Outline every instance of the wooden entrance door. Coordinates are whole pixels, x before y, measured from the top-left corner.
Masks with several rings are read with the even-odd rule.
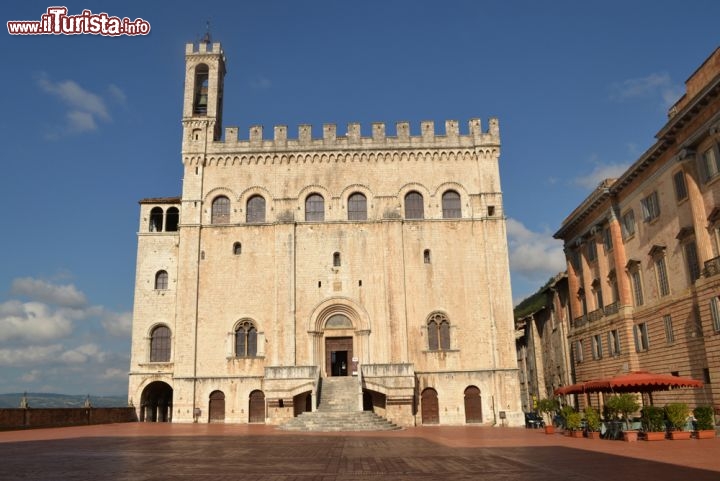
[[[422,424],[439,424],[439,407],[437,393],[433,388],[426,388],[421,395],[421,412]]]
[[[223,391],[215,391],[210,394],[209,403],[209,422],[224,422],[225,416],[225,397]]]
[[[474,386],[469,386],[464,393],[464,402],[466,423],[482,423],[482,406],[480,394],[480,390]]]
[[[351,367],[353,355],[353,337],[328,337],[325,340],[326,376],[348,376],[351,371]]]
[[[249,400],[249,423],[265,423],[265,397],[262,391],[257,390],[252,392],[251,392]]]

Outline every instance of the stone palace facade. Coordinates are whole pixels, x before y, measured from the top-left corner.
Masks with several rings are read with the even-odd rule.
[[[184,173],[181,198],[148,198],[141,201],[129,385],[129,397],[144,421],[209,422],[280,424],[305,411],[315,410],[322,378],[352,375],[358,382],[358,409],[372,410],[399,425],[469,423],[519,425],[523,422],[519,395],[505,221],[499,175],[500,138],[497,119],[491,119],[485,131],[478,119],[469,120],[468,133],[462,135],[457,121],[446,121],[444,135],[436,134],[433,122],[422,122],[419,135],[411,135],[409,122],[397,122],[395,136],[386,135],[385,124],[373,123],[370,137],[361,135],[360,124],[349,124],[345,135],[339,135],[334,124],[323,125],[322,138],[313,138],[310,125],[300,125],[297,139],[288,138],[287,126],[275,126],[272,140],[265,137],[262,126],[251,126],[248,140],[238,140],[238,127],[221,127],[226,59],[219,43],[187,44],[183,120],[182,158]]]

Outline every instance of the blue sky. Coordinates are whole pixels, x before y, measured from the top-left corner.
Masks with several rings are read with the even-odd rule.
[[[2,112],[0,123],[4,165],[0,173],[0,197],[5,221],[0,229],[0,392],[33,391],[124,395],[127,385],[139,198],[180,195],[182,173],[180,155],[184,43],[200,38],[210,18],[214,40],[222,42],[228,61],[224,113],[225,125],[238,125],[244,139],[250,125],[286,124],[294,138],[300,123],[312,123],[317,137],[323,123],[334,122],[342,135],[348,122],[362,122],[364,135],[369,135],[371,121],[386,121],[391,135],[396,121],[410,121],[415,134],[421,120],[434,120],[440,130],[446,119],[458,119],[465,130],[469,118],[499,117],[502,141],[501,176],[508,227],[514,301],[519,301],[564,267],[561,245],[551,237],[567,214],[604,178],[617,175],[650,146],[665,120],[667,108],[682,94],[684,82],[718,45],[717,20],[720,16],[720,1],[703,1],[557,1],[553,2],[490,0],[237,1],[107,2],[63,2],[71,15],[86,9],[150,22],[151,34],[137,37],[0,35]],[[0,8],[3,20],[38,20],[53,3],[6,1]]]

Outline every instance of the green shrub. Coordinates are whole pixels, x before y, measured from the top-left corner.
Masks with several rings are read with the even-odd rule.
[[[600,416],[597,410],[591,406],[586,406],[584,410],[584,414],[587,425],[589,431],[599,431],[601,424]]]
[[[642,423],[644,431],[659,432],[665,431],[665,412],[663,408],[652,406],[647,406],[642,409]]]
[[[693,414],[696,420],[696,425],[698,430],[712,430],[715,428],[714,423],[714,410],[712,406],[698,406],[693,410]]]
[[[537,410],[542,413],[546,416],[546,425],[551,427],[552,423],[552,417],[554,413],[556,413],[559,408],[559,401],[554,398],[546,398],[544,399],[540,399],[537,403]]]
[[[683,430],[687,422],[688,417],[690,412],[688,405],[684,403],[670,403],[665,406],[665,411],[668,419],[673,428],[677,430]]]
[[[573,410],[565,412],[565,420],[566,428],[572,431],[580,430],[581,426],[582,417],[580,413]]]
[[[629,431],[631,426],[630,421],[630,415],[638,410],[640,406],[635,395],[627,393],[612,396],[606,400],[606,404],[608,405],[609,409],[617,413],[622,413],[624,420]]]

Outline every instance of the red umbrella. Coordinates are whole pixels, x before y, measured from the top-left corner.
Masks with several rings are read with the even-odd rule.
[[[696,388],[703,387],[703,382],[694,379],[666,374],[658,374],[645,371],[636,371],[608,378],[587,381],[558,388],[554,390],[555,395],[575,394],[595,392],[618,392],[622,393],[631,392],[649,392],[650,402],[652,405],[652,392],[667,390],[674,388],[689,387]]]
[[[554,395],[559,395],[580,394],[585,392],[585,383],[579,383],[560,387],[554,390]]]
[[[698,388],[704,386],[703,382],[689,378],[682,377],[665,374],[658,374],[645,371],[636,371],[631,373],[623,374],[609,378],[590,381],[585,383],[585,390],[594,392],[598,391],[605,392],[647,392],[667,390],[671,388],[688,387]]]

